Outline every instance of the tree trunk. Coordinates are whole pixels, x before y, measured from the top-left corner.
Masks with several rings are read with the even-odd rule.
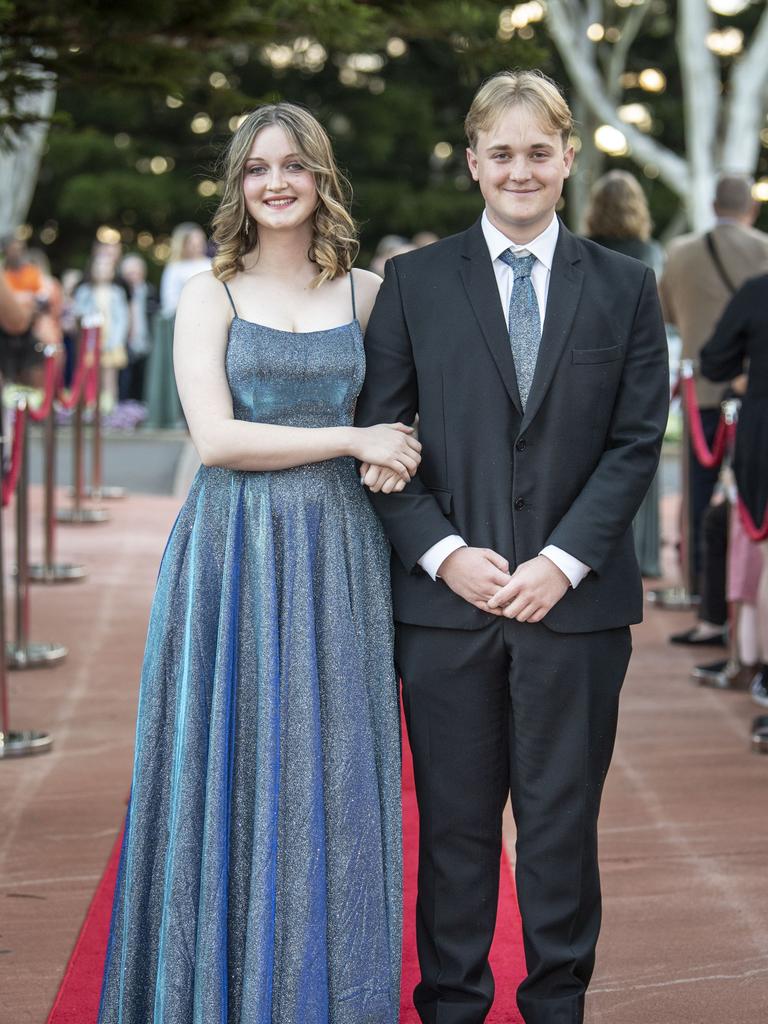
[[[715,159],[715,144],[720,103],[719,77],[715,57],[707,47],[706,36],[712,25],[711,10],[700,0],[680,0],[677,46],[683,80],[683,89],[686,153],[690,174],[688,191],[684,198],[690,224],[694,231],[703,231],[710,227],[714,219],[712,204],[716,174]]]
[[[0,180],[3,184],[0,194],[0,237],[13,234],[26,218],[33,197],[39,171],[39,167],[49,128],[49,120],[53,113],[56,99],[55,83],[43,85],[39,91],[20,97],[17,104],[18,113],[42,118],[40,122],[25,126],[19,133],[19,137],[13,149],[0,150]]]

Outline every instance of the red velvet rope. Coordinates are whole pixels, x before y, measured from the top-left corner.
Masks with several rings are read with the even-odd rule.
[[[768,505],[765,511],[762,525],[759,527],[755,524],[750,512],[744,503],[740,495],[737,500],[738,511],[745,530],[749,538],[753,542],[761,542],[768,539]]]
[[[58,396],[58,401],[62,408],[68,411],[74,409],[80,399],[82,390],[86,386],[92,371],[93,362],[89,357],[93,352],[98,328],[84,327],[82,331],[77,364],[74,372],[71,386],[68,393],[61,391]]]
[[[99,364],[100,361],[97,356],[89,368],[85,381],[84,388],[84,406],[87,408],[94,406],[98,399],[100,379]]]
[[[46,357],[45,368],[44,397],[41,406],[37,409],[28,408],[28,413],[31,419],[36,422],[44,421],[50,413],[58,382],[58,369],[55,355],[52,354]]]
[[[704,468],[713,469],[720,465],[726,450],[727,443],[734,431],[734,426],[726,423],[722,416],[718,423],[712,449],[709,449],[703,428],[695,391],[695,383],[693,377],[682,377],[682,392],[688,418],[689,430],[692,446],[697,460]]]
[[[14,426],[14,432],[11,453],[11,460],[9,468],[2,481],[2,506],[5,507],[9,504],[17,485],[23,456],[26,421],[26,406],[18,406],[15,411]]]

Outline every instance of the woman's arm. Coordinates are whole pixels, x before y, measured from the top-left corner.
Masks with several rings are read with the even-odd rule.
[[[192,278],[183,290],[176,317],[174,339],[174,361],[177,385],[192,439],[203,463],[209,466],[223,466],[237,470],[260,471],[278,470],[350,455],[361,460],[387,466],[408,477],[418,468],[420,444],[410,436],[411,429],[402,425],[380,425],[364,430],[351,427],[303,428],[253,423],[234,419],[232,399],[225,372],[225,360],[230,314],[222,283],[207,271]]]
[[[742,373],[746,352],[750,320],[755,303],[760,301],[758,292],[766,290],[767,277],[747,281],[736,293],[726,307],[709,341],[705,344],[700,353],[700,371],[703,376],[714,381],[727,381],[735,378]]]

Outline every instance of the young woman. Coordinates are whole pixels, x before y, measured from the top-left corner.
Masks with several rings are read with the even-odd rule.
[[[257,109],[234,135],[226,157],[223,199],[214,221],[218,251],[213,271],[196,276],[185,286],[176,319],[175,358],[179,389],[191,434],[203,462],[168,542],[158,579],[141,684],[134,776],[99,1017],[102,1024],[396,1024],[399,1009],[400,893],[399,735],[387,545],[352,459],[397,471],[401,488],[418,467],[420,446],[404,424],[352,428],[353,411],[364,373],[362,334],[379,283],[373,274],[350,270],[356,244],[344,188],[325,131],[309,113],[288,103]]]
[[[652,223],[646,198],[640,183],[631,173],[621,170],[612,170],[594,182],[585,216],[586,236],[608,248],[640,260],[660,275],[663,262],[663,249],[651,236]],[[633,522],[633,530],[637,558],[643,577],[657,577],[661,574],[660,559],[659,479],[656,474]]]

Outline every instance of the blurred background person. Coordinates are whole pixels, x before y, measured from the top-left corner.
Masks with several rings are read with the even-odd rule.
[[[3,243],[4,275],[6,280],[12,289],[18,293],[28,293],[38,296],[44,296],[44,279],[39,267],[30,259],[25,242],[15,237],[8,237]]]
[[[651,237],[652,222],[645,194],[637,179],[631,173],[621,170],[613,170],[596,181],[591,191],[589,204],[585,213],[585,235],[605,247],[637,259],[649,266],[658,276],[663,262],[663,249]],[[642,575],[646,577],[660,576],[659,476],[657,472],[633,522],[633,529],[636,552]]]
[[[120,403],[143,403],[145,367],[151,347],[154,319],[158,309],[158,293],[154,286],[147,281],[147,268],[145,260],[139,254],[130,254],[124,258],[120,266],[120,273],[130,290],[129,306],[130,310],[128,338],[127,339],[128,365],[120,371],[119,384]]]
[[[660,283],[660,292],[665,320],[676,327],[680,334],[682,358],[697,362],[702,347],[710,337],[726,305],[736,291],[749,277],[768,269],[768,236],[752,228],[759,209],[751,195],[751,182],[743,176],[723,175],[717,182],[714,200],[715,225],[710,231],[682,236],[671,242]],[[691,504],[689,524],[692,573],[695,588],[698,592],[701,567],[702,519],[717,481],[718,470],[701,467],[691,447],[688,456],[689,460]],[[719,419],[723,387],[696,375],[696,397],[707,442],[711,448]],[[691,643],[699,643],[700,627],[690,630]],[[678,642],[685,642],[682,633]]]
[[[0,275],[0,331],[7,335],[21,335],[30,327],[35,311],[35,303],[30,295],[17,295],[3,275]],[[5,344],[6,338],[1,338],[0,343]]]
[[[50,268],[45,254],[29,251],[24,241],[12,236],[3,243],[4,266],[3,271],[4,282],[26,308],[32,308],[33,314],[30,323],[23,332],[7,334],[3,341],[0,365],[2,374],[6,379],[32,387],[43,387],[45,375],[44,364],[44,350],[48,346],[61,350],[61,332],[59,323],[60,301],[60,287],[50,275]]]
[[[383,278],[384,274],[384,267],[387,260],[393,257],[413,250],[416,246],[402,235],[387,235],[380,240],[374,253],[369,269]]]
[[[62,273],[61,280],[62,296],[61,323],[64,352],[63,382],[68,388],[71,383],[77,351],[78,325],[77,312],[75,300],[75,291],[84,278],[81,270],[74,268],[68,268]]]
[[[738,494],[754,524],[760,531],[768,524],[768,272],[745,282],[727,306],[711,338],[701,350],[701,372],[707,379],[715,382],[730,381],[748,371],[746,390],[741,401],[733,465]],[[768,539],[762,542],[763,562],[758,594],[758,641],[760,665],[752,683],[752,696],[759,705],[768,707],[768,561]]]
[[[129,307],[124,288],[115,282],[115,268],[111,259],[104,255],[97,255],[92,261],[83,281],[76,289],[74,299],[75,312],[78,319],[96,314],[102,318],[101,341],[102,403],[104,409],[108,414],[118,401],[118,374],[128,363],[127,344],[129,325]]]
[[[169,257],[161,277],[160,292],[161,309],[164,315],[171,316],[175,313],[182,290],[187,281],[195,275],[211,269],[211,261],[207,254],[207,238],[202,228],[194,222],[187,222],[176,225],[171,236]]]
[[[435,232],[428,230],[423,230],[415,234],[412,239],[412,244],[414,248],[418,249],[434,243],[438,241],[440,236]]]
[[[160,314],[155,319],[152,348],[146,363],[144,387],[144,395],[147,406],[147,425],[156,429],[184,427],[184,419],[175,379],[173,365],[173,338],[175,313],[183,287],[190,278],[211,268],[211,261],[207,253],[207,240],[203,229],[193,221],[176,225],[171,236],[169,257],[161,278],[160,289]]]

